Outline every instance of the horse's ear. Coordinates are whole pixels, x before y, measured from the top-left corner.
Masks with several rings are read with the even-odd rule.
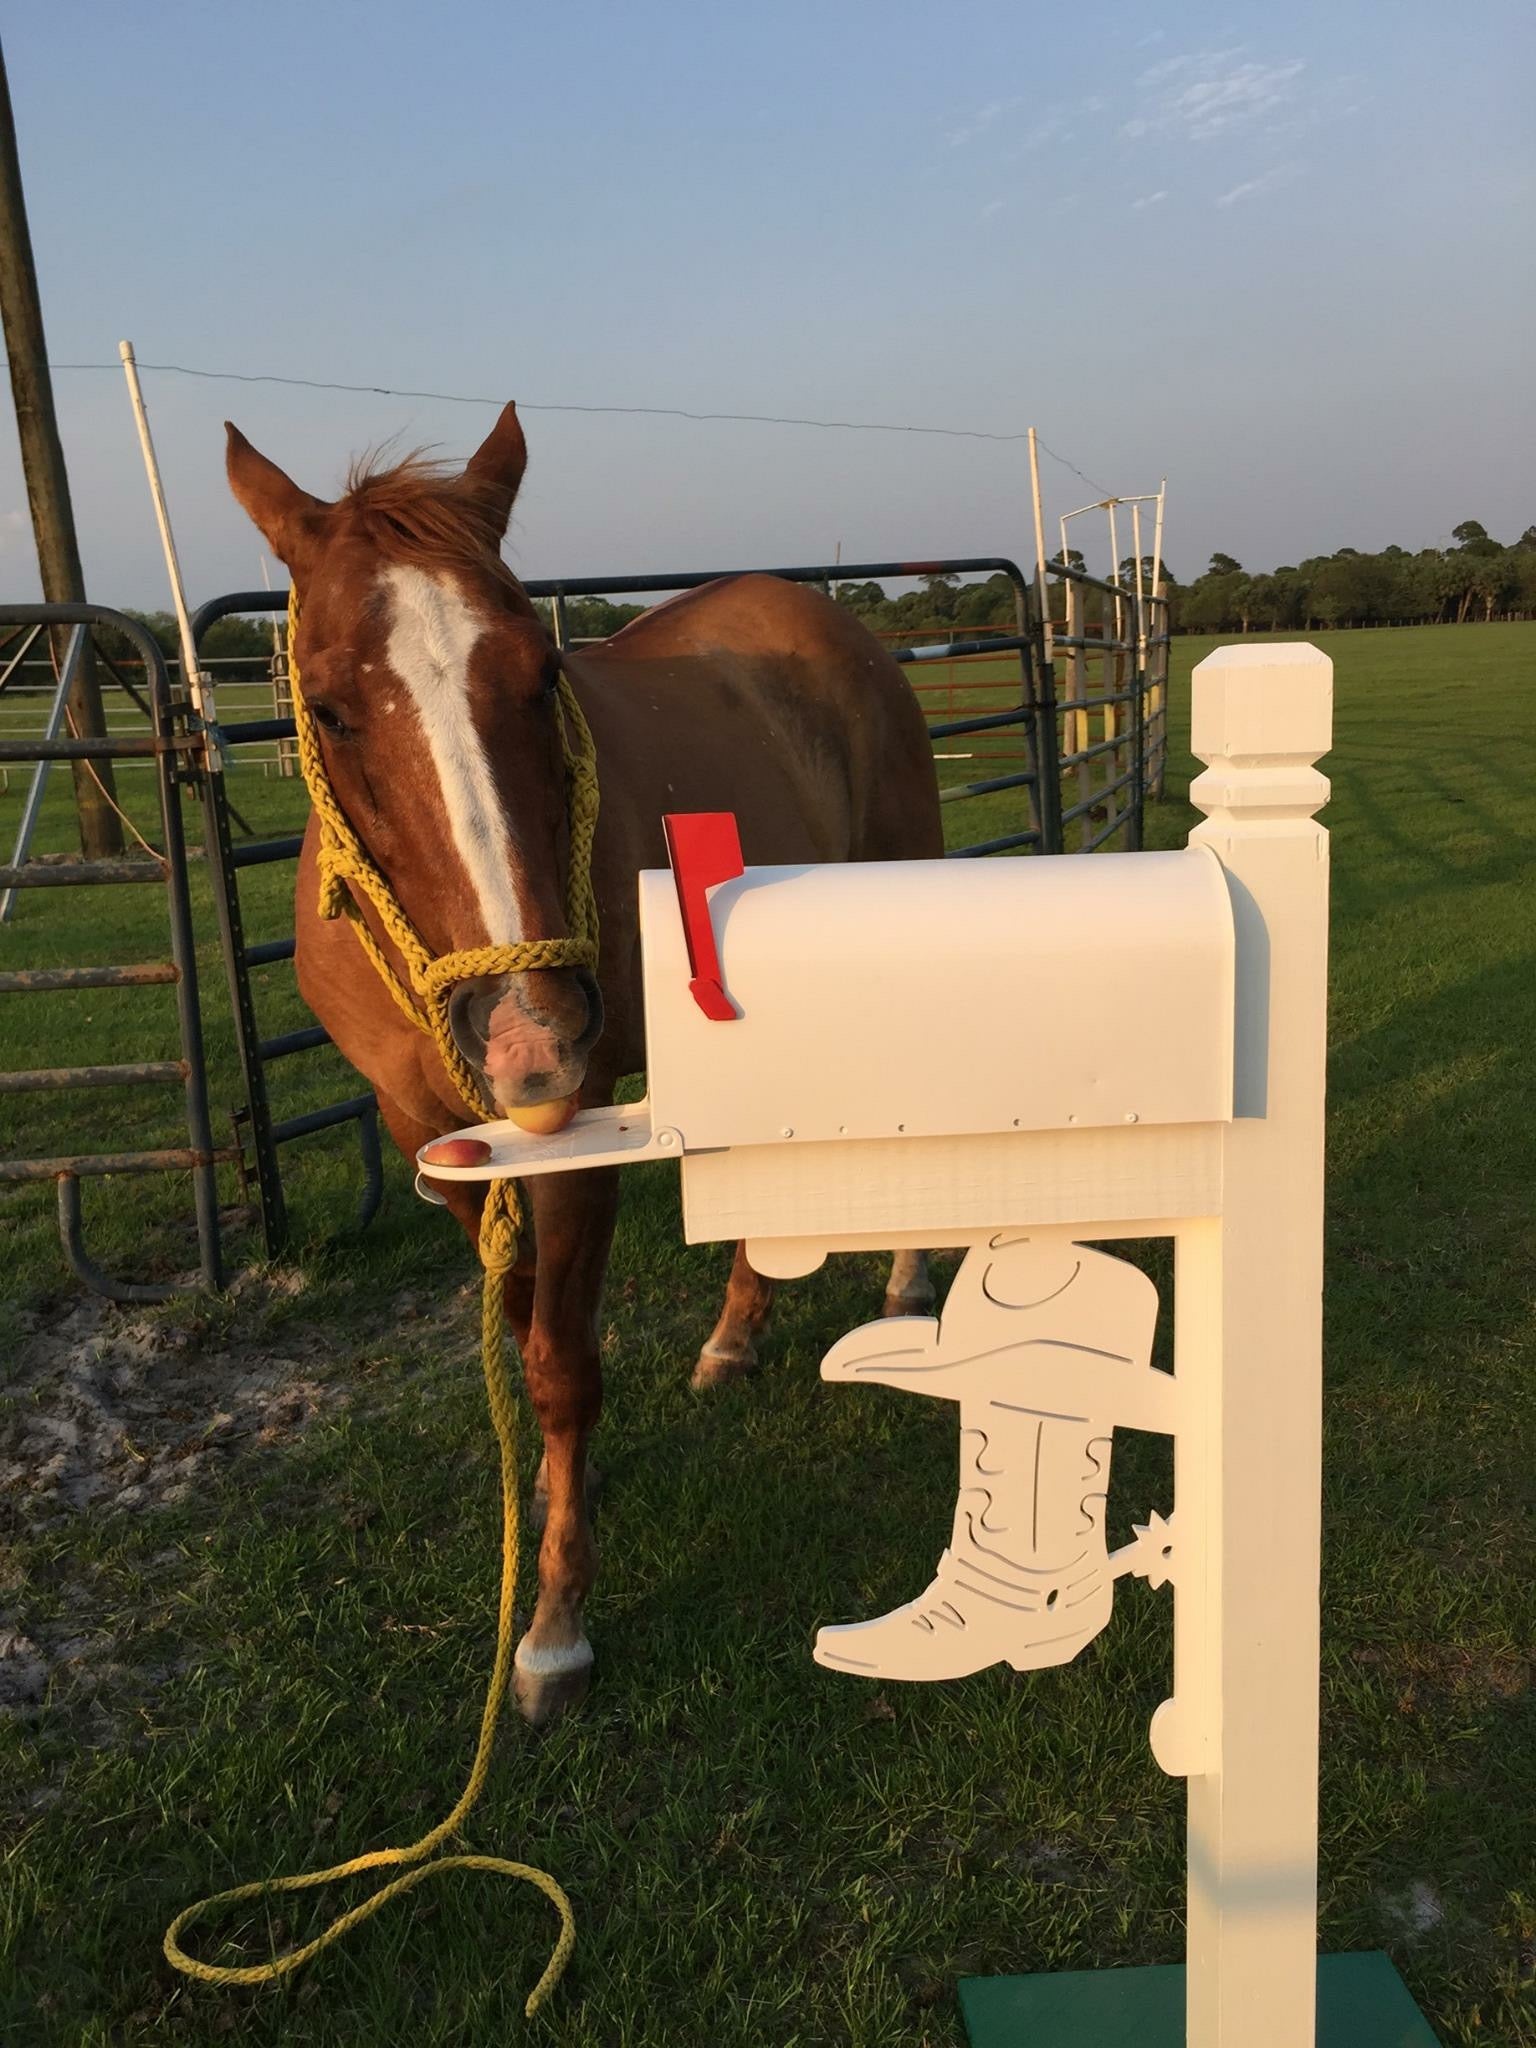
[[[477,486],[488,517],[494,524],[497,540],[504,534],[515,497],[525,471],[527,454],[525,437],[514,404],[509,402],[503,409],[489,435],[465,466],[465,479]]]
[[[304,574],[317,544],[327,505],[295,484],[281,469],[259,453],[234,425],[227,421],[226,469],[232,493],[295,578]]]

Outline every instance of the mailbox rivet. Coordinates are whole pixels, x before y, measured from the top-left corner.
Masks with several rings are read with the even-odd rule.
[[[1138,1114],[1133,1111],[1125,1112],[1124,1121],[1128,1124],[1133,1124],[1139,1121]]]
[[[657,1142],[660,1147],[669,1148],[675,1144],[675,1134],[670,1130],[664,1130],[657,1134]]]
[[[905,1123],[903,1122],[897,1124],[896,1128],[898,1133],[905,1133],[907,1127]]]
[[[781,1136],[786,1139],[792,1138],[794,1134],[792,1127],[782,1127]]]
[[[1022,1122],[1022,1118],[1016,1117],[1012,1119],[1012,1127],[1016,1129],[1021,1128]]]
[[[1078,1121],[1077,1113],[1070,1113],[1067,1118],[1068,1125],[1075,1125]]]

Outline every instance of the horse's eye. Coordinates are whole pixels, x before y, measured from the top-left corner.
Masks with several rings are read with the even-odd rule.
[[[338,738],[347,736],[350,730],[345,720],[328,704],[321,700],[309,700],[308,707],[317,725],[328,734]]]

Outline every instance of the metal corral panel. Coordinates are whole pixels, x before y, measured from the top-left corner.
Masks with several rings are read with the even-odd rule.
[[[784,1142],[1225,1121],[1232,1116],[1234,939],[1227,880],[1214,854],[1202,850],[956,864],[940,861],[752,869],[713,890],[711,909],[726,990],[742,1014],[736,1022],[709,1021],[692,998],[685,940],[671,873],[657,870],[640,876],[650,1095],[654,1125],[676,1127],[687,1150]]]

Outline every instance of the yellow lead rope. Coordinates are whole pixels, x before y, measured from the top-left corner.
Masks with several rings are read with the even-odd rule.
[[[181,1912],[166,1929],[165,1958],[186,1976],[215,1985],[259,1985],[287,1976],[395,1898],[431,1876],[454,1870],[487,1871],[531,1883],[553,1902],[561,1927],[549,1961],[525,2004],[528,2017],[537,2011],[562,1974],[575,1944],[575,1921],[567,1894],[548,1872],[509,1859],[475,1854],[434,1855],[463,1825],[480,1797],[490,1768],[495,1732],[513,1666],[514,1607],[519,1563],[517,1408],[505,1361],[503,1284],[517,1257],[521,1218],[514,1182],[490,1181],[477,1241],[482,1265],[482,1358],[488,1406],[500,1453],[502,1560],[495,1654],[471,1772],[450,1814],[415,1843],[376,1850],[319,1871],[264,1880],[225,1890]],[[320,825],[321,915],[345,915],[394,1000],[433,1041],[460,1094],[472,1110],[490,1113],[475,1076],[452,1039],[446,1008],[453,984],[467,976],[596,963],[598,924],[590,867],[598,799],[594,743],[565,676],[559,684],[570,823],[569,938],[489,946],[433,957],[413,928],[385,878],[367,855],[330,788],[312,718],[303,700],[294,652],[299,605],[289,596],[289,667],[301,766]],[[233,1966],[203,1963],[180,1946],[184,1929],[217,1908],[261,1896],[302,1891],[370,1870],[403,1866],[407,1870],[299,1947],[259,1965]],[[402,983],[360,912],[359,895],[372,904],[406,968],[408,984]]]

